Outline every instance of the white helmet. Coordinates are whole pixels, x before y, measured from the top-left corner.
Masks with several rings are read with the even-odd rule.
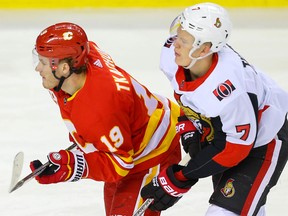
[[[222,7],[216,4],[210,3],[200,3],[202,4],[197,4],[193,6],[186,8],[183,12],[179,17],[179,23],[183,29],[192,35],[195,39],[193,47],[198,47],[202,44],[206,42],[212,42],[211,52],[217,52],[222,49],[222,48],[226,43],[231,33],[232,28],[232,24],[230,20],[229,16],[226,10]]]

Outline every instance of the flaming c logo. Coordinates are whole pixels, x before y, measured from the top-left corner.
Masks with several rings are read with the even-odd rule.
[[[63,39],[66,40],[71,40],[73,37],[73,33],[71,32],[64,32],[63,35]]]

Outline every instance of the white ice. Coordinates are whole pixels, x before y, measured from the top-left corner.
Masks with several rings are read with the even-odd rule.
[[[29,11],[0,11],[0,143],[1,147],[0,156],[0,216],[72,216],[77,215],[86,216],[105,215],[102,192],[102,183],[89,180],[83,180],[76,183],[64,183],[53,185],[43,186],[32,180],[16,191],[10,194],[8,192],[12,170],[13,159],[16,153],[22,150],[25,154],[24,165],[21,178],[30,173],[29,162],[35,159],[46,161],[47,153],[65,148],[69,145],[67,131],[61,119],[56,106],[51,99],[47,91],[42,88],[40,75],[33,71],[31,51],[37,36],[42,29],[57,22],[67,21],[74,22],[82,26],[87,32],[90,40],[95,41],[100,47],[111,55],[119,66],[125,69],[137,79],[153,91],[172,98],[172,91],[168,82],[158,68],[160,49],[167,36],[170,23],[177,14],[181,12],[182,8],[174,9],[136,9],[132,10],[124,9],[103,9],[99,10],[87,9],[60,10],[50,11],[41,10]],[[230,44],[250,62],[261,68],[269,74],[284,88],[288,90],[287,52],[288,48],[288,9],[229,9],[234,24],[234,28]],[[204,215],[208,205],[208,201],[212,188],[209,177],[202,180],[196,185],[173,207],[164,212],[163,216],[182,215],[188,215],[199,216]],[[288,167],[283,172],[276,187],[272,189],[267,202],[267,216],[282,216],[287,215],[286,208],[288,204]]]

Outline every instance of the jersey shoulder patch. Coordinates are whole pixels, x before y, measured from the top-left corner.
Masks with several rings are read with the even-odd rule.
[[[219,84],[213,91],[213,93],[219,101],[221,101],[225,98],[230,96],[232,92],[236,89],[232,82],[228,79],[224,82]]]

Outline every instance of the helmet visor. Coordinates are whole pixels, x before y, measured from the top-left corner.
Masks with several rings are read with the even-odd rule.
[[[180,25],[180,15],[178,15],[172,22],[170,26],[170,36],[174,36],[177,35],[177,30]]]
[[[36,48],[33,48],[32,51],[32,65],[35,71],[36,69],[37,65],[38,67],[39,61],[39,55],[37,51],[36,52]]]
[[[32,57],[33,63],[32,61],[34,69],[36,69],[36,68],[39,64],[40,62],[41,57],[42,59],[45,56],[41,56],[37,51],[36,48],[33,48],[32,51]],[[48,58],[49,60],[50,68],[51,66],[52,70],[56,70],[58,66],[59,60],[60,59],[54,58],[50,58],[46,57],[44,58]]]

